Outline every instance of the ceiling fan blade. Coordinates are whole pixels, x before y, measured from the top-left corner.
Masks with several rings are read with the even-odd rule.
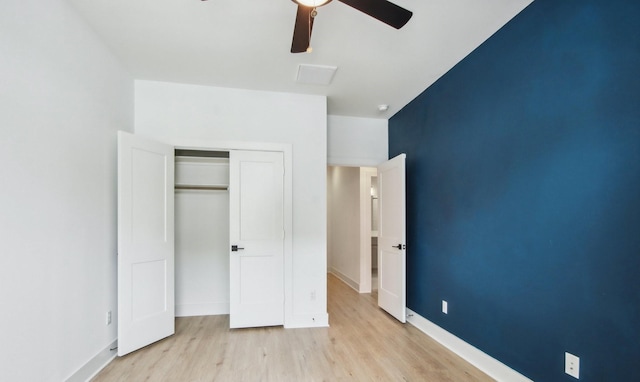
[[[338,0],[372,17],[397,29],[399,29],[405,25],[412,16],[412,12],[388,1],[384,0]]]
[[[297,53],[306,52],[310,44],[310,37],[314,18],[310,16],[314,8],[299,5],[297,11],[296,19],[294,29],[291,49],[291,53]]]

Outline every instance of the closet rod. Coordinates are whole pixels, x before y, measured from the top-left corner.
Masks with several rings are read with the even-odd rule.
[[[228,186],[221,186],[199,185],[189,185],[183,184],[181,185],[175,185],[175,189],[178,190],[213,190],[226,191],[228,190]]]

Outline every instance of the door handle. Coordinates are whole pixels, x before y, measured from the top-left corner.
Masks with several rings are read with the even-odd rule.
[[[231,251],[236,252],[239,250],[244,250],[244,248],[240,247],[237,246],[239,245],[232,245],[231,247]]]
[[[396,248],[400,250],[405,249],[406,249],[406,245],[400,244],[396,245],[391,247]]]

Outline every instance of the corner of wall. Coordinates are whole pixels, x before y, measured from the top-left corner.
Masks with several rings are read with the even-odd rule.
[[[116,357],[117,353],[117,340],[115,340],[99,352],[69,377],[64,381],[69,382],[83,382],[88,381],[94,377]]]

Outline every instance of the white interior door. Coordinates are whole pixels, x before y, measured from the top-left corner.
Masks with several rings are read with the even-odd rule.
[[[174,148],[127,133],[119,132],[118,137],[118,355],[121,356],[168,336],[174,334]]]
[[[230,184],[229,188],[230,206],[230,242],[232,246],[230,253],[230,328],[284,325],[284,218],[284,175],[283,152],[230,151]]]
[[[405,163],[406,153],[400,155],[378,166],[379,217],[378,240],[378,270],[379,276],[378,305],[401,322],[406,322],[406,245],[405,200]]]

